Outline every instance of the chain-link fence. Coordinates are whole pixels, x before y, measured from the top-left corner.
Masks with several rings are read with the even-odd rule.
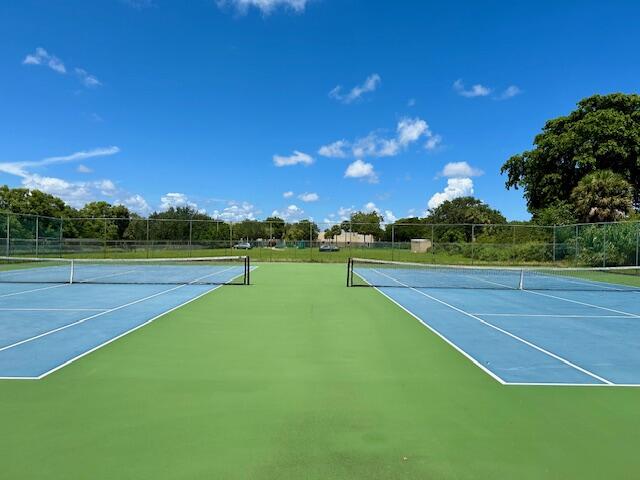
[[[345,221],[339,223],[256,221],[226,222],[221,220],[132,218],[56,218],[8,213],[0,215],[0,242],[4,242],[4,256],[52,256],[120,258],[189,257],[228,255],[250,248],[250,255],[257,261],[343,262],[349,257],[356,257],[444,264],[470,264],[588,266],[640,265],[640,222],[628,222],[550,226],[542,226],[525,223],[491,224],[430,224],[421,219],[414,223],[358,224]]]

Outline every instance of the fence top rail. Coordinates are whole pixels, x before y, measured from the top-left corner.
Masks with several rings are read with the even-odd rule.
[[[204,223],[235,226],[245,223],[285,226],[290,225],[285,221],[253,220],[233,221],[226,221],[221,219],[171,218],[127,217],[56,217],[27,213],[18,213],[6,211],[0,211],[0,215],[15,217],[24,217],[54,220],[60,222],[87,221],[110,221],[162,223],[174,222],[183,223]],[[546,229],[595,226],[634,225],[640,226],[640,220],[624,220],[616,222],[606,222],[578,223],[558,225],[544,225],[521,223],[431,223],[422,222],[418,223],[401,223],[395,222],[389,223],[383,222],[379,223],[381,228],[396,227],[432,228],[443,227],[448,228],[465,227],[524,229]],[[348,220],[341,222],[309,222],[321,227],[347,224],[351,227],[362,225],[370,226],[376,223],[352,222]]]

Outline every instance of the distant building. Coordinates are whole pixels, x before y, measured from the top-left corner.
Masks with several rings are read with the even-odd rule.
[[[340,234],[330,239],[325,238],[324,232],[320,232],[318,236],[318,241],[323,242],[328,242],[342,244],[367,244],[375,242],[373,235],[366,235],[360,234],[353,232],[352,233],[342,230]]]

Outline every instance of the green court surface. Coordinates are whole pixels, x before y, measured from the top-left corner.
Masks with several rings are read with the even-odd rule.
[[[343,264],[262,264],[252,275],[252,287],[223,287],[167,315],[40,381],[0,381],[1,478],[14,479],[378,479],[572,479],[633,478],[640,469],[640,388],[529,387],[502,386],[434,334],[373,289],[346,289]]]

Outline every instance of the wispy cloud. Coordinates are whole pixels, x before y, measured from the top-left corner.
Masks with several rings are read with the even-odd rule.
[[[347,156],[345,149],[349,147],[349,143],[344,140],[340,140],[324,146],[323,146],[318,150],[318,154],[325,157],[334,158],[346,158]]]
[[[307,203],[311,202],[315,202],[319,200],[320,198],[318,194],[314,192],[305,193],[307,192],[304,193],[299,195],[298,198],[302,201]]]
[[[264,14],[269,14],[280,7],[287,8],[295,12],[300,13],[304,11],[310,0],[218,0],[217,3],[220,8],[231,6],[240,14],[246,14],[250,8],[255,8],[259,10]]]
[[[342,92],[342,85],[337,86],[329,92],[329,97],[337,100],[343,103],[348,104],[360,99],[364,94],[375,91],[381,83],[381,77],[376,73],[375,73],[366,78],[363,84],[354,86],[348,93],[344,94]]]
[[[66,68],[63,62],[55,56],[50,54],[42,47],[37,47],[35,52],[26,56],[22,63],[25,65],[39,65],[46,66],[58,73],[62,74],[66,74]]]
[[[484,97],[490,95],[492,90],[489,88],[480,84],[476,84],[472,85],[468,90],[465,86],[461,78],[454,82],[453,87],[456,92],[460,95],[467,98]]]
[[[102,84],[96,77],[90,74],[86,70],[79,68],[75,68],[74,70],[76,74],[85,87],[91,88],[101,86]]]
[[[344,176],[346,178],[352,178],[369,181],[369,183],[378,183],[378,176],[375,171],[374,167],[371,163],[367,163],[362,160],[358,159],[349,165],[346,170]]]
[[[271,216],[276,217],[282,218],[284,220],[288,221],[292,221],[299,220],[304,214],[304,210],[293,203],[285,208],[279,210],[277,209],[273,211]]]
[[[422,139],[426,140],[425,147],[428,151],[436,149],[442,141],[442,137],[432,132],[428,124],[422,118],[404,118],[399,121],[396,127],[395,136],[389,137],[378,131],[371,132],[364,137],[359,138],[352,142],[341,140],[322,146],[318,152],[321,156],[336,158],[345,158],[351,155],[355,158],[374,157],[390,157],[398,155],[415,143]]]
[[[70,181],[60,178],[43,175],[33,171],[52,165],[84,160],[96,157],[116,155],[121,150],[116,146],[109,147],[77,152],[70,155],[51,157],[36,161],[0,162],[0,172],[20,177],[22,186],[26,188],[39,190],[60,197],[67,203],[75,207],[80,207],[86,203],[101,197],[113,197],[120,192],[113,181],[105,179],[90,181]]]
[[[447,163],[440,174],[440,176],[452,178],[469,177],[480,176],[484,174],[483,171],[470,165],[465,161],[459,162],[451,162]]]
[[[26,55],[22,62],[23,65],[41,66],[45,66],[58,73],[64,75],[68,73],[65,64],[57,57],[41,47],[37,47],[34,53]],[[89,73],[84,69],[76,67],[73,71],[80,81],[85,87],[90,88],[101,86],[102,84],[95,76]]]
[[[508,87],[496,97],[494,98],[497,100],[507,100],[512,98],[518,95],[522,94],[522,90],[516,85],[512,85]]]
[[[81,164],[76,168],[76,172],[85,174],[92,173],[93,171],[91,168],[83,164]]]
[[[278,167],[292,166],[300,164],[307,165],[311,165],[314,161],[313,157],[305,153],[298,151],[294,151],[293,155],[287,156],[273,155],[273,161],[274,165]]]
[[[254,205],[248,202],[240,202],[230,201],[224,209],[220,210],[215,210],[212,212],[212,216],[217,219],[227,221],[255,220],[257,216],[261,214],[261,210],[257,209]]]
[[[289,198],[293,197],[294,193],[293,191],[287,191],[283,193],[283,198]]]

